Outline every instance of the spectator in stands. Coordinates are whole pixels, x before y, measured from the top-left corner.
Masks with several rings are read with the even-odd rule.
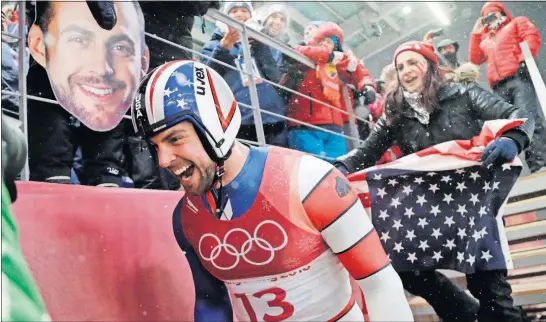
[[[312,21],[305,27],[304,32],[304,39],[302,44],[300,45],[307,45],[313,38],[316,32],[316,31],[320,26],[321,25],[325,23],[324,21]]]
[[[244,61],[243,47],[240,41],[241,34],[236,30],[220,23],[220,27],[214,31],[210,42],[203,47],[201,61],[216,70],[227,82],[235,95],[237,102],[251,106],[249,83],[249,77],[245,72],[245,64],[250,64],[255,78],[260,109],[285,116],[286,111],[284,102],[274,87],[259,78],[264,78],[278,84],[281,77],[281,72],[268,46],[257,41],[251,40],[251,50],[252,62]],[[266,143],[283,147],[287,146],[285,119],[262,112],[261,116],[265,135]],[[237,1],[235,2],[224,2],[223,12],[239,22],[249,23],[254,11],[249,1]],[[257,142],[257,137],[252,109],[243,107],[241,111],[242,117],[242,124],[237,138]],[[233,67],[229,68],[215,61],[220,61]]]
[[[410,154],[440,143],[453,140],[469,140],[480,133],[483,121],[499,119],[528,119],[520,127],[506,132],[490,144],[482,155],[483,165],[498,165],[513,159],[519,152],[528,147],[533,133],[534,119],[525,109],[507,103],[500,97],[483,89],[477,85],[448,82],[442,78],[438,59],[431,44],[415,41],[402,44],[396,51],[393,60],[396,67],[399,84],[395,90],[387,94],[385,111],[364,143],[357,149],[333,162],[341,171],[354,172],[372,166],[395,140],[405,154]],[[480,302],[479,321],[522,321],[521,312],[514,308],[510,285],[507,281],[507,270],[478,271],[467,275],[468,288]],[[472,302],[468,302],[463,292],[456,293],[455,298],[451,298],[454,292],[448,284],[438,285],[435,271],[421,271],[416,274],[409,272],[399,273],[405,288],[412,293],[425,298],[442,318],[456,315],[459,321],[473,321]],[[461,303],[462,308],[453,310],[453,303]]]
[[[279,4],[274,4],[274,5],[267,7],[262,14],[263,18],[262,23],[261,21],[262,27],[261,32],[262,32],[272,38],[280,41],[286,44],[291,40],[287,32],[287,28],[289,24],[289,18],[287,14],[287,10],[286,6]],[[280,67],[283,60],[282,52],[276,48],[270,47],[273,57]]]
[[[29,33],[29,46],[34,58],[39,60],[39,64],[31,63],[28,79],[28,88],[30,94],[50,99],[55,99],[46,70],[41,66],[47,66],[50,73],[65,73],[65,81],[70,83],[64,87],[72,92],[81,93],[80,85],[73,83],[77,80],[94,83],[112,83],[114,76],[119,78],[118,71],[123,76],[128,85],[138,81],[140,75],[147,71],[148,64],[147,49],[144,37],[144,19],[138,2],[115,2],[117,14],[117,24],[110,32],[100,28],[89,11],[85,2],[41,2],[37,3],[36,20]],[[61,183],[69,183],[74,154],[75,146],[82,145],[85,178],[79,178],[83,184],[117,187],[121,184],[123,135],[122,125],[118,125],[112,130],[105,132],[96,132],[82,125],[81,131],[75,131],[70,125],[71,115],[63,108],[54,104],[28,100],[29,157],[30,175],[31,180]],[[68,61],[60,62],[60,57],[67,54],[66,50],[72,52],[73,46],[90,46],[92,43],[109,48],[105,55],[98,55],[94,61],[87,55],[93,67],[78,66],[78,60],[71,57]],[[114,46],[107,42],[90,42],[87,37],[90,33],[103,36],[115,33],[123,35]],[[70,28],[74,23],[85,24],[87,30],[71,29],[71,37],[66,33],[60,34],[62,28]],[[129,62],[125,65],[119,66],[120,60]],[[92,68],[93,72],[85,69]]]
[[[535,129],[533,142],[525,154],[527,163],[532,173],[541,170],[546,164],[546,122],[535,91],[521,50],[519,45],[521,41],[526,41],[533,56],[536,57],[542,42],[539,31],[532,21],[526,17],[522,16],[514,18],[503,4],[499,2],[486,2],[481,11],[481,16],[476,22],[472,31],[469,44],[469,59],[471,63],[479,65],[487,61],[487,77],[492,89],[510,103],[526,109],[535,119]],[[486,18],[491,20],[485,24],[481,21]]]
[[[294,119],[320,127],[334,133],[330,133],[310,128],[295,122],[289,122],[289,144],[291,148],[328,158],[333,158],[345,154],[346,146],[344,138],[338,134],[343,134],[343,120],[340,111],[343,97],[342,88],[342,79],[352,84],[360,91],[373,84],[373,80],[367,70],[354,58],[342,52],[343,34],[339,26],[333,23],[323,23],[316,31],[308,46],[301,46],[296,48],[299,52],[313,61],[318,65],[316,70],[301,66],[300,68],[306,68],[303,81],[295,88],[299,92],[338,109],[334,109],[328,106],[298,95],[292,95],[288,107],[288,115]]]
[[[2,55],[1,66],[2,70],[1,77],[2,81],[1,85],[1,89],[13,92],[18,92],[19,86],[19,56],[18,39],[18,23],[13,23],[13,14],[17,15],[17,11],[13,10],[14,6],[10,4],[6,4],[2,3],[2,36],[1,34]],[[8,111],[9,115],[17,117],[19,110],[19,97],[10,95],[2,95],[2,107]],[[29,51],[28,53],[28,47],[25,53],[25,66],[24,75],[26,76],[28,69]],[[12,37],[8,36],[7,34],[14,36]],[[17,28],[13,28],[15,25]]]

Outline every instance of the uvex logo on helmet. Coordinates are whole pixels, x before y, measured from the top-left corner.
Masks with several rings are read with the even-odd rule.
[[[195,67],[196,80],[197,80],[199,84],[196,87],[196,93],[199,95],[205,95],[206,90],[205,85],[205,73],[203,68]]]

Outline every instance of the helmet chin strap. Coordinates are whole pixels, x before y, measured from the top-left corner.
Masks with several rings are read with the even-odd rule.
[[[216,204],[216,211],[215,215],[219,220],[224,212],[223,197],[222,193],[223,187],[223,185],[222,178],[225,172],[224,165],[224,160],[220,160],[216,163],[216,167],[215,176],[213,182],[213,187],[216,182],[219,182],[220,184],[219,188],[217,190],[218,192],[216,197],[214,193],[213,192],[213,196],[215,200]]]

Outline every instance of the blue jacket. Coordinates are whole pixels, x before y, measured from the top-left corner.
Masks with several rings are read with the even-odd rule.
[[[220,41],[223,37],[224,32],[217,28],[213,34],[210,42],[203,47],[202,52],[205,56],[201,56],[201,62],[216,70],[219,74],[223,76],[233,92],[237,101],[251,106],[250,94],[248,86],[243,85],[239,71],[231,69],[211,60],[211,57],[237,68],[235,61],[239,59],[244,62],[242,44],[236,43],[232,49],[228,51],[220,46]],[[255,42],[251,47],[251,54],[255,59],[257,67],[262,77],[278,84],[281,77],[281,72],[268,46]],[[286,109],[283,101],[277,92],[275,87],[262,81],[262,83],[257,84],[257,89],[260,109],[275,113],[282,115],[286,115]],[[253,110],[245,107],[241,107],[242,121],[242,125],[249,125],[254,124]],[[261,113],[262,120],[263,124],[280,122],[285,120],[265,113]]]

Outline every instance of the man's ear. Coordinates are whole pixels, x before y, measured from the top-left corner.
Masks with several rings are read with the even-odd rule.
[[[42,67],[46,68],[46,57],[45,36],[41,29],[35,24],[33,24],[29,31],[28,38],[28,46],[31,54],[35,61],[39,63]]]
[[[150,58],[150,52],[148,47],[146,45],[146,49],[145,47],[144,52],[141,59],[141,78],[143,78],[147,73],[149,68]]]

